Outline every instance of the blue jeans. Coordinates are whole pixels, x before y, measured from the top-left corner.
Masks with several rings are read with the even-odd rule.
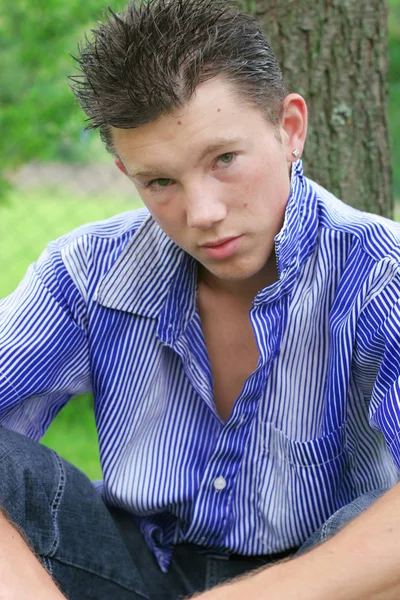
[[[183,544],[176,547],[168,574],[162,573],[153,555],[147,548],[131,516],[126,512],[107,507],[86,476],[51,450],[19,434],[0,428],[0,505],[27,539],[40,560],[69,600],[140,600],[173,600],[206,590],[224,581],[274,561],[280,557],[228,557],[209,554],[194,545]],[[376,500],[383,491],[367,494],[336,513],[300,548],[299,553],[331,536]]]

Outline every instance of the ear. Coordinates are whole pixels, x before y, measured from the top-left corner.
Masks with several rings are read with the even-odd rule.
[[[125,167],[119,158],[120,157],[115,157],[114,160],[114,162],[117,167],[120,171],[126,175],[127,175],[127,171]]]
[[[303,152],[306,137],[308,117],[307,114],[307,106],[305,100],[298,94],[290,94],[284,98],[283,109],[283,113],[281,123],[281,135],[285,150],[287,162],[290,163],[294,162],[300,158]],[[298,156],[293,155],[294,149],[299,151]]]

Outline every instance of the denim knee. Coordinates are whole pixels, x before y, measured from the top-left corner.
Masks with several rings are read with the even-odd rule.
[[[44,556],[52,556],[56,549],[57,543],[57,510],[62,496],[65,479],[65,475],[62,462],[53,451],[19,434],[0,427],[0,506],[10,519],[25,536],[37,554]]]
[[[66,595],[73,600],[100,600],[111,597],[133,600],[148,598],[143,581],[106,506],[86,475],[60,457],[52,450],[19,434],[0,427],[0,505],[29,542],[33,550]]]
[[[363,512],[369,508],[373,503],[387,491],[386,489],[382,490],[373,490],[357,498],[352,502],[340,509],[329,518],[321,528],[321,541],[332,537]]]
[[[332,537],[373,504],[381,496],[389,490],[381,489],[371,491],[357,498],[337,511],[315,532],[305,542],[300,548],[296,554],[296,556],[305,552]]]

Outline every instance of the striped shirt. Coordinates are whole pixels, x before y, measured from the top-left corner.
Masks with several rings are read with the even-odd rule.
[[[104,483],[100,490],[107,502],[132,512],[164,572],[169,565],[174,544],[188,541],[220,552],[249,555],[277,553],[299,545],[337,509],[371,489],[392,486],[397,481],[400,464],[400,306],[400,225],[350,208],[304,176],[300,160],[294,166],[284,224],[275,241],[280,279],[256,294],[249,314],[260,355],[256,369],[247,380],[225,424],[215,410],[211,372],[196,302],[197,263],[165,235],[144,208],[85,226],[49,245],[13,294],[0,302],[0,424],[38,440],[65,403],[75,394],[93,391]]]

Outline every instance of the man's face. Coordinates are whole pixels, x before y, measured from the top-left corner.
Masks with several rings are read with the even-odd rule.
[[[279,132],[273,129],[259,110],[240,102],[229,84],[218,78],[199,85],[195,97],[182,110],[135,129],[113,129],[113,137],[116,151],[145,204],[155,220],[168,236],[202,265],[208,274],[221,280],[237,281],[260,279],[274,250],[274,238],[281,228],[290,190],[289,163],[292,149],[289,137],[283,126]]]

